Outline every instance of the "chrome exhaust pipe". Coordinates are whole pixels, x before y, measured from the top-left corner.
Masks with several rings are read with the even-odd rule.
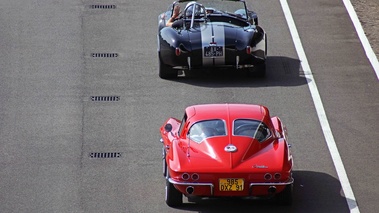
[[[274,186],[270,186],[268,189],[268,193],[270,194],[274,194],[276,191],[276,187]]]
[[[193,186],[189,186],[186,188],[186,192],[190,195],[194,192],[194,187]]]

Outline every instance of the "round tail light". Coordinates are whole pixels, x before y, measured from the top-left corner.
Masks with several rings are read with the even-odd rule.
[[[182,53],[181,52],[180,48],[176,48],[175,51],[176,56],[178,56]]]
[[[182,176],[183,181],[184,180],[188,180],[190,177],[191,176],[187,173],[183,173]]]
[[[277,180],[279,180],[281,178],[281,174],[279,173],[275,173],[274,175],[274,179]]]
[[[199,175],[195,173],[193,174],[191,175],[193,176],[191,176],[194,181],[195,179],[195,181],[199,179]]]
[[[272,175],[268,173],[267,172],[264,176],[265,181],[266,180],[270,180],[272,177]]]

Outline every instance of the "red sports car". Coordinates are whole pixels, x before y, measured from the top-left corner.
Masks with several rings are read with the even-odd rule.
[[[160,129],[163,146],[163,173],[166,179],[166,189],[165,200],[168,206],[180,206],[183,202],[183,195],[189,198],[217,197],[266,198],[275,198],[281,204],[288,205],[292,203],[292,190],[294,180],[292,176],[293,160],[287,140],[287,134],[285,126],[278,117],[270,117],[268,108],[261,105],[239,104],[206,104],[186,107],[183,119],[169,118]]]

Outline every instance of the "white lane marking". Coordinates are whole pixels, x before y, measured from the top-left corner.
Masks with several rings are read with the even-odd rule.
[[[302,68],[306,77],[308,86],[314,103],[327,145],[329,149],[333,162],[341,184],[350,212],[358,213],[360,212],[353,192],[345,169],[337,147],[322,103],[320,95],[317,88],[315,80],[312,73],[306,56],[296,27],[288,5],[287,0],[280,0],[285,17],[287,21],[292,38],[298,55],[301,63]]]
[[[366,55],[370,62],[376,74],[378,79],[379,79],[379,63],[377,58],[365,34],[362,26],[354,9],[352,5],[350,0],[343,0],[345,6],[347,10],[355,28],[360,39],[366,54]]]

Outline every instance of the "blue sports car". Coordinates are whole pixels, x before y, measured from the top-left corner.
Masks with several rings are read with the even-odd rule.
[[[261,77],[265,76],[266,69],[267,45],[267,36],[263,28],[258,25],[258,18],[256,13],[248,9],[245,1],[241,0],[201,0],[197,1],[179,0],[168,6],[168,10],[158,16],[158,47],[159,69],[159,76],[164,79],[177,78],[179,70],[184,70],[186,75],[194,70],[215,69],[221,69],[226,68],[236,70],[243,70]]]

